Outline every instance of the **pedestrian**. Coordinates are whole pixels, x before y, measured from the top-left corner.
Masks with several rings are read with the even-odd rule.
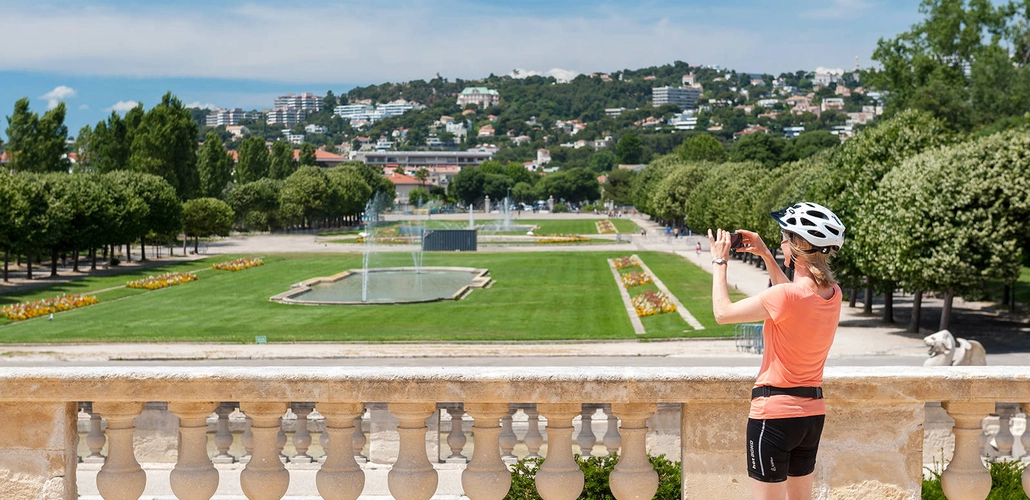
[[[696,247],[696,252],[699,260],[702,252],[702,247],[700,242],[697,242]]]
[[[733,303],[729,296],[727,285],[727,260],[730,248],[730,233],[721,229],[708,233],[713,261],[713,312],[719,324],[763,321],[764,352],[761,366],[752,392],[747,431],[747,464],[753,499],[811,498],[817,452],[827,410],[821,388],[824,367],[840,318],[842,292],[829,267],[829,259],[842,247],[845,227],[829,209],[813,203],[803,202],[772,213],[781,230],[781,246],[787,264],[794,269],[794,280],[790,281],[777,264],[774,257],[757,233],[741,230],[743,246],[736,251],[756,254],[765,261],[772,286],[759,294]]]
[[[677,227],[673,229],[674,238],[677,239],[679,239],[680,233],[679,228]]]

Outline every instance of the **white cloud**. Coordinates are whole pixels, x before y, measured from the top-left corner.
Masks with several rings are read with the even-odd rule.
[[[47,100],[48,104],[46,109],[53,109],[58,106],[58,103],[72,97],[76,97],[76,91],[68,86],[61,85],[48,92],[39,97],[39,99]]]
[[[105,111],[115,111],[121,113],[126,112],[136,107],[138,103],[134,101],[118,101],[110,107],[106,108],[105,107]]]
[[[552,68],[552,69],[542,74],[553,77],[560,81],[568,81],[583,73],[577,71],[558,68]],[[541,76],[540,72],[534,70],[530,70],[519,68],[515,68],[510,75],[514,78],[519,79],[526,78],[532,76]]]
[[[78,107],[79,110],[88,110],[90,109],[88,104],[83,104]]]
[[[193,108],[210,110],[214,110],[219,109],[219,106],[211,103],[202,103],[199,101],[195,101],[184,105],[184,107],[189,108]]]

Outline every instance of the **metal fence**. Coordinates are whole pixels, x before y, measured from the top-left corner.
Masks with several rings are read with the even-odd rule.
[[[761,354],[764,349],[763,324],[737,324],[734,329],[734,338],[737,351],[751,352]]]

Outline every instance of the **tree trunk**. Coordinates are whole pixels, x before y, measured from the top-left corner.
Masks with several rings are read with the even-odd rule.
[[[893,302],[894,282],[888,282],[885,287],[884,296],[884,300],[883,321],[890,323],[894,323],[893,310]]]
[[[28,281],[32,279],[32,261],[31,256],[32,252],[31,250],[26,252],[26,259],[27,277]]]
[[[924,292],[920,290],[915,292],[913,296],[911,317],[907,331],[913,333],[918,333],[920,328],[921,314],[921,304],[923,293]]]
[[[96,271],[97,255],[95,246],[90,248],[91,260],[91,266],[90,271]]]
[[[56,247],[51,250],[51,270],[50,277],[53,278],[58,276],[57,265],[58,257],[58,253]]]
[[[125,251],[126,261],[127,263],[131,263],[131,244],[127,243],[123,246],[125,246]]]
[[[941,317],[939,326],[939,330],[943,330],[948,329],[950,323],[953,301],[955,295],[954,291],[949,290],[945,294],[944,303],[942,309]]]
[[[1012,291],[1010,285],[1006,284],[1003,289],[1003,296],[1002,303],[1007,306],[1009,306],[1011,293]]]
[[[849,307],[855,308],[857,304],[857,289],[851,286],[849,294]]]
[[[871,282],[867,281],[865,290],[865,294],[863,312],[866,314],[872,314],[872,305],[874,293],[873,287]]]
[[[9,282],[9,249],[4,249],[4,259],[3,280],[5,282]]]
[[[141,255],[140,262],[144,262],[148,259],[146,259],[145,248],[145,237],[141,236],[140,238],[141,248]]]
[[[199,250],[198,251],[199,245],[199,236],[195,236],[194,243],[194,254],[197,254]]]
[[[80,272],[79,267],[79,250],[77,249],[73,251],[73,272],[77,273]]]

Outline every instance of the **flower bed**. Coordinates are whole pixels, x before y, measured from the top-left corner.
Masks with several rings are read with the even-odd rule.
[[[636,271],[621,275],[621,280],[624,287],[630,288],[654,282],[649,274],[642,272]]]
[[[604,234],[617,233],[617,230],[613,224],[610,220],[604,219],[606,220],[600,220],[595,223],[599,233]]]
[[[196,274],[184,272],[176,272],[155,276],[151,276],[142,280],[130,281],[125,285],[129,288],[134,288],[152,290],[158,289],[181,284],[197,280]]]
[[[401,244],[414,244],[419,242],[418,237],[411,236],[405,237],[382,237],[378,236],[370,239],[374,243]],[[360,235],[356,240],[357,243],[365,243],[369,239]]]
[[[558,234],[554,235],[538,235],[537,238],[536,243],[566,243],[585,242],[589,241],[589,238],[577,235],[565,234]]]
[[[263,260],[259,258],[242,258],[234,260],[215,264],[211,268],[218,270],[238,271],[263,265]]]
[[[14,321],[19,321],[53,313],[82,307],[98,303],[100,301],[94,296],[90,296],[79,294],[74,295],[67,295],[25,303],[9,305],[0,309],[0,315]]]
[[[613,259],[614,266],[618,269],[623,269],[631,267],[637,267],[642,264],[636,256],[626,256]]]
[[[632,298],[632,306],[636,309],[638,316],[642,317],[672,312],[676,310],[675,306],[666,295],[660,292],[652,291],[646,291],[641,294]]]

